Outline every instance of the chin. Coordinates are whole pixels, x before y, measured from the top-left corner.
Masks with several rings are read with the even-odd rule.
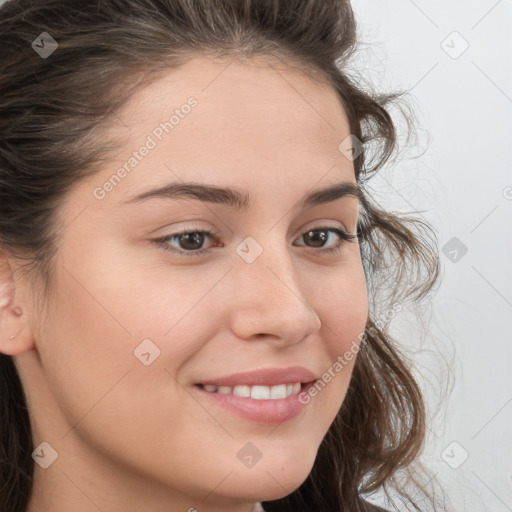
[[[279,454],[274,452],[268,457],[263,457],[251,468],[237,470],[225,482],[224,491],[232,495],[236,495],[241,499],[259,501],[269,501],[282,498],[292,493],[306,480],[314,464],[316,452],[308,453],[298,449],[292,453],[286,452]],[[244,491],[241,497],[240,490]]]

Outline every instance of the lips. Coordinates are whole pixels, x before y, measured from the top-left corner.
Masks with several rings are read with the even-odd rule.
[[[311,383],[317,379],[314,373],[303,367],[296,366],[294,367],[284,368],[264,369],[238,373],[212,379],[207,379],[197,382],[196,385],[204,386],[229,387],[233,388],[237,386],[266,386],[271,387],[281,385],[287,385],[291,383]]]
[[[301,414],[306,405],[298,399],[300,391],[307,391],[317,379],[313,372],[303,367],[297,367],[265,369],[239,373],[213,379],[205,379],[195,384],[192,388],[197,397],[253,423],[273,425],[292,420]]]

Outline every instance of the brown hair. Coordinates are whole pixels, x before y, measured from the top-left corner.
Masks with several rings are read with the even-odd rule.
[[[27,262],[22,269],[43,285],[44,294],[51,293],[53,261],[61,228],[55,219],[60,203],[79,179],[91,174],[116,149],[116,141],[101,138],[102,130],[131,95],[160,75],[150,71],[172,69],[194,54],[248,58],[268,54],[300,65],[303,71],[320,73],[338,93],[348,117],[351,133],[362,142],[362,153],[354,160],[355,176],[365,194],[357,232],[370,296],[370,315],[345,400],[321,444],[312,471],[299,488],[282,499],[264,503],[265,510],[315,510],[360,512],[372,509],[362,495],[381,489],[393,488],[403,502],[419,510],[418,500],[396,478],[400,471],[411,471],[424,443],[426,413],[421,391],[394,339],[376,319],[376,310],[409,300],[420,301],[432,290],[438,279],[439,265],[435,233],[424,221],[380,209],[365,190],[365,182],[388,161],[397,145],[395,126],[387,107],[398,101],[404,93],[377,94],[366,91],[345,71],[356,48],[356,23],[349,0],[106,0],[91,3],[80,0],[9,0],[0,9],[0,245],[4,251]],[[12,357],[0,354],[0,509],[5,512],[25,511],[30,497],[34,469],[32,436],[24,392]],[[42,58],[30,45],[41,32],[49,32],[59,46],[48,58]],[[434,503],[418,479],[412,476],[415,491]]]

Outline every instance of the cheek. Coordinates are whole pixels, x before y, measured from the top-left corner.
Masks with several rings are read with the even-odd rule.
[[[352,346],[355,339],[358,344],[365,329],[368,317],[368,299],[365,275],[361,264],[355,263],[345,270],[340,272],[338,278],[325,279],[322,284],[321,293],[318,297],[316,310],[322,321],[325,334],[325,338],[330,357],[332,361]]]
[[[79,245],[78,240],[72,240],[67,245],[56,276],[57,302],[53,304],[49,322],[40,336],[41,355],[53,394],[59,402],[69,424],[74,425],[94,406],[93,411],[80,426],[87,424],[87,419],[99,418],[102,407],[97,401],[105,395],[102,404],[115,396],[126,398],[126,404],[132,404],[146,410],[158,410],[163,400],[169,402],[169,393],[173,390],[178,394],[183,392],[168,374],[174,375],[183,363],[197,352],[204,337],[204,325],[197,321],[198,313],[207,301],[199,302],[222,274],[222,269],[212,275],[198,274],[196,279],[182,271],[170,272],[168,267],[141,262],[106,243],[98,244],[93,253],[90,248],[91,239]],[[162,390],[163,397],[155,392],[143,394],[144,389]],[[153,409],[147,405],[154,402]],[[127,427],[131,424],[123,421]]]
[[[145,295],[139,295],[134,287],[137,277],[133,272],[120,280],[115,267],[109,274],[108,268],[94,265],[92,261],[83,264],[77,261],[74,267],[65,265],[72,275],[63,270],[58,276],[58,301],[52,308],[51,322],[41,334],[41,355],[51,395],[56,406],[54,418],[62,416],[63,423],[55,423],[58,436],[64,440],[58,450],[63,456],[77,449],[72,443],[76,437],[83,439],[90,446],[112,459],[134,467],[141,465],[150,468],[160,467],[169,470],[168,454],[182,450],[181,442],[191,447],[188,455],[200,458],[201,454],[194,451],[194,430],[189,426],[198,424],[195,403],[180,407],[187,404],[187,394],[171,376],[193,350],[185,343],[178,345],[172,342],[172,338],[179,337],[188,340],[179,321],[185,314],[184,303],[193,304],[193,300],[188,300],[182,295],[159,297],[155,290],[170,292],[171,286],[148,287]],[[145,349],[133,354],[143,340],[154,340],[156,348],[146,341]],[[142,443],[148,448],[142,454],[129,448]],[[164,339],[162,334],[176,324],[176,328]],[[143,361],[145,353],[149,353],[150,364],[146,366]],[[196,338],[193,327],[188,333],[191,339]],[[171,308],[173,302],[182,306]],[[179,474],[173,474],[172,478],[179,478]],[[154,360],[156,350],[160,351]]]
[[[80,268],[70,266],[66,266],[70,274],[63,269],[58,278],[58,300],[52,307],[50,322],[40,334],[38,347],[52,393],[69,425],[75,425],[91,410],[98,404],[100,400],[123,376],[134,363],[133,350],[134,340],[130,334],[128,324],[122,324],[115,316],[110,298],[106,298],[102,291],[106,286],[105,282],[100,286],[92,280],[88,280]],[[87,416],[82,424],[86,424],[89,417],[93,416],[94,412]]]
[[[338,279],[326,280],[318,299],[316,310],[322,321],[322,339],[326,354],[326,360],[320,380],[317,384],[315,389],[310,391],[310,399],[316,401],[318,408],[324,412],[330,425],[341,406],[349,386],[352,373],[368,319],[368,300],[365,276],[362,266],[354,266],[350,272],[341,273]]]

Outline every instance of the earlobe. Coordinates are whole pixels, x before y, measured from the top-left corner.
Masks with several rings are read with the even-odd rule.
[[[26,329],[27,325],[25,316],[20,308],[11,306],[5,307],[0,307],[0,353],[13,356],[24,352],[33,348],[33,341],[29,331],[31,331]]]
[[[7,339],[12,340],[18,336],[23,328],[25,327],[23,326],[18,333],[12,335]],[[17,307],[13,309],[13,312],[16,312],[16,314],[22,315],[22,313],[21,308]]]
[[[12,271],[8,261],[4,254],[0,251],[0,353],[13,356],[29,350],[34,347],[30,329],[25,329],[27,326],[27,319],[21,307],[15,303],[15,289]]]

